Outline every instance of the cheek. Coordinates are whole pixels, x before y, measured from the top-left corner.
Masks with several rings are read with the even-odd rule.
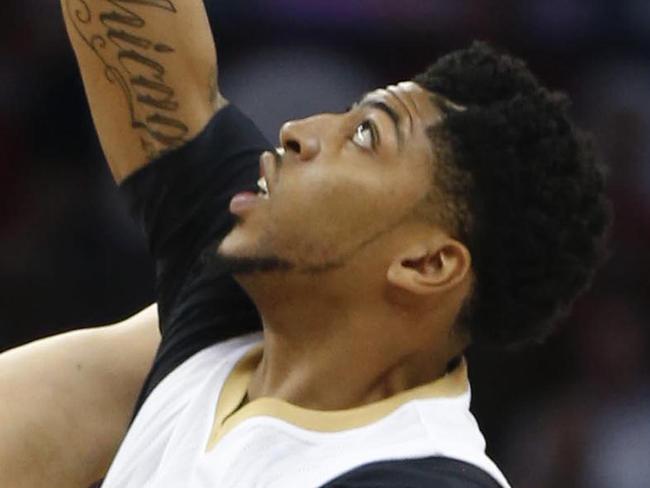
[[[386,195],[367,185],[361,186],[354,181],[319,182],[317,187],[305,183],[293,187],[287,186],[278,191],[276,198],[269,206],[268,219],[265,223],[265,240],[277,251],[284,250],[300,261],[334,261],[342,255],[353,249],[384,227],[390,218]]]
[[[256,249],[260,252],[268,252],[300,262],[312,262],[335,261],[379,233],[399,222],[412,207],[417,199],[422,180],[411,173],[370,171],[366,168],[355,170],[354,165],[348,165],[346,170],[318,167],[285,170],[278,180],[268,204],[251,218],[247,225],[251,233],[248,240],[257,244]]]
[[[376,188],[361,185],[353,181],[342,181],[332,182],[324,181],[314,185],[304,184],[289,188],[285,194],[278,195],[277,204],[271,207],[277,221],[282,220],[286,225],[298,227],[302,231],[311,229],[315,232],[322,234],[333,232],[349,232],[361,226],[366,226],[377,220],[384,211],[385,198],[380,195]]]

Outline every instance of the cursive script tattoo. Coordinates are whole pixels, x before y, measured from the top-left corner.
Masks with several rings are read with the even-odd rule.
[[[189,128],[178,117],[179,103],[174,89],[166,82],[167,70],[164,62],[175,52],[174,48],[160,41],[147,37],[141,30],[146,27],[146,9],[158,9],[174,15],[177,11],[172,0],[104,0],[100,2],[88,0],[64,0],[70,21],[85,43],[103,63],[106,80],[120,88],[127,101],[131,126],[139,131],[140,142],[148,157],[153,158],[165,151],[185,143]]]

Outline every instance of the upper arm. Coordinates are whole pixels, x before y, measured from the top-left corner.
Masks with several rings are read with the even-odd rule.
[[[214,112],[226,104],[217,87],[217,55],[203,0],[141,0],[137,1],[61,0],[66,27],[78,61],[96,129],[105,155],[115,178],[118,182],[163,152],[183,144],[199,133]]]
[[[0,355],[0,482],[0,486],[25,487],[48,486],[85,487],[105,473],[126,431],[137,395],[149,369],[159,341],[157,312],[154,305],[116,325],[74,331],[34,342]]]

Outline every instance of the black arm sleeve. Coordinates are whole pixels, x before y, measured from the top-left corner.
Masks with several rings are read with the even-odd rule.
[[[156,385],[177,366],[196,352],[218,341],[262,329],[255,307],[231,276],[213,260],[205,259],[206,254],[215,253],[219,242],[234,225],[234,218],[227,209],[232,195],[244,190],[254,191],[259,174],[259,155],[271,147],[254,124],[235,107],[230,105],[218,111],[198,136],[183,146],[170,152],[135,172],[122,182],[120,189],[132,213],[144,229],[156,266],[156,283],[162,340],[152,368],[137,402],[136,412]]]
[[[433,456],[425,458],[385,461],[367,464],[353,470],[327,483],[321,488],[500,488],[499,484],[489,475],[479,468],[465,462],[449,458]]]

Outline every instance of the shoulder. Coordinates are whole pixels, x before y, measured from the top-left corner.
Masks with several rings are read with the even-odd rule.
[[[216,375],[223,380],[241,357],[261,341],[262,333],[251,333],[216,343],[201,349],[197,352],[184,354],[188,357],[177,363],[167,359],[158,362],[155,381],[150,381],[150,385],[143,390],[136,412],[136,420],[151,414],[156,415],[159,409],[167,406],[184,404],[189,401],[193,394],[200,390],[204,384],[206,376]],[[178,351],[184,352],[180,345]],[[184,392],[179,397],[179,391]]]
[[[466,462],[445,457],[434,456],[424,458],[384,461],[367,464],[357,468],[329,482],[322,488],[432,488],[500,488],[499,484],[483,470]]]

